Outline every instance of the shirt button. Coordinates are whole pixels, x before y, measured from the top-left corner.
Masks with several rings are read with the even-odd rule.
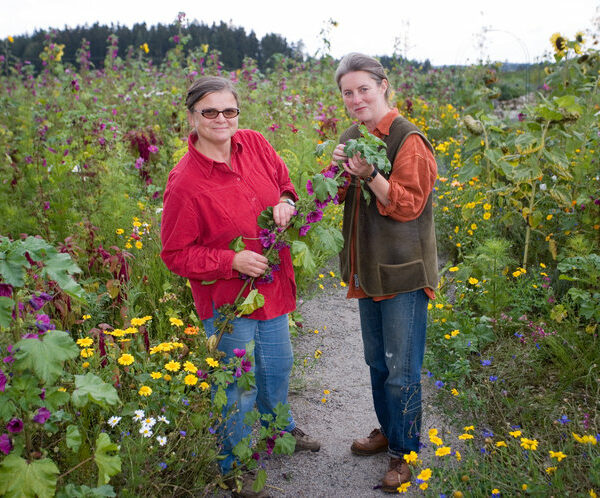
[[[238,182],[242,180],[238,177],[237,180]]]

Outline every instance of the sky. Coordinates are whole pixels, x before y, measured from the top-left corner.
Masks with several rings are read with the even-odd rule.
[[[403,0],[371,2],[347,0],[310,0],[292,1],[242,0],[202,1],[174,0],[157,2],[134,0],[105,0],[85,3],[80,0],[0,0],[0,40],[21,34],[31,34],[38,29],[73,27],[98,23],[131,26],[136,23],[146,22],[148,26],[174,23],[179,12],[184,12],[189,20],[211,25],[222,21],[237,27],[243,27],[248,35],[252,30],[259,39],[266,34],[275,33],[285,38],[289,44],[301,42],[306,55],[318,55],[326,49],[324,38],[329,42],[328,52],[336,59],[353,50],[374,56],[399,54],[410,59],[422,61],[429,59],[433,65],[466,64],[489,60],[505,62],[536,62],[548,59],[551,54],[550,36],[557,31],[571,40],[578,31],[600,33],[600,0],[493,0]]]

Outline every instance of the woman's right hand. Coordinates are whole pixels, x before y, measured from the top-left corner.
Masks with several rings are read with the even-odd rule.
[[[338,144],[333,151],[332,156],[333,160],[336,162],[341,161],[345,162],[348,160],[348,156],[346,155],[344,151],[345,145],[343,144]]]
[[[244,250],[237,253],[234,257],[232,266],[234,270],[252,277],[259,277],[264,274],[268,266],[268,261],[266,257],[253,251],[248,250]]]

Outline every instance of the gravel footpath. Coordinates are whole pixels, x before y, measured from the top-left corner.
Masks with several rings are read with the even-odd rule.
[[[300,452],[293,455],[273,455],[266,461],[267,481],[266,489],[272,497],[382,497],[388,495],[379,489],[380,481],[387,469],[389,457],[384,453],[368,457],[355,456],[349,451],[353,439],[366,436],[378,425],[373,408],[368,368],[364,361],[357,300],[345,298],[346,290],[338,285],[334,288],[330,279],[326,289],[311,300],[299,303],[298,309],[303,317],[303,332],[293,340],[297,366],[293,372],[289,400],[297,425],[309,435],[322,441],[320,452]],[[423,378],[424,411],[422,433],[426,434],[430,427],[441,428],[441,421],[427,401],[432,385]],[[421,459],[428,460],[429,448],[421,452]],[[315,350],[323,352],[319,358],[315,360]],[[405,496],[414,496],[409,492]]]

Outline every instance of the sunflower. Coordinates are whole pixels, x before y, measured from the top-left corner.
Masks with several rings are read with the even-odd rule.
[[[575,41],[579,44],[583,44],[585,40],[584,39],[584,33],[580,31],[575,34]]]
[[[567,47],[567,40],[559,33],[555,33],[551,36],[550,40],[554,49],[557,54],[562,56],[566,53]]]

